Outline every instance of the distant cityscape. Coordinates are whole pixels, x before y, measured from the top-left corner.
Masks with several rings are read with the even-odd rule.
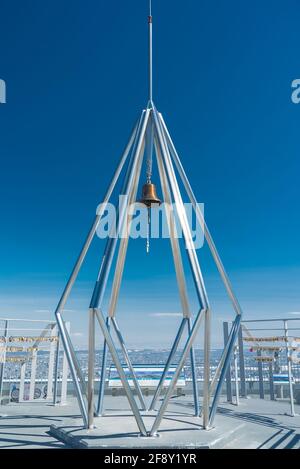
[[[139,349],[129,349],[129,354],[131,361],[134,365],[165,365],[170,351],[166,349],[159,350],[147,349],[137,350]],[[247,381],[258,381],[258,368],[253,353],[245,352],[245,372]],[[48,376],[48,365],[49,353],[43,351],[39,351],[37,361],[36,380],[45,380]],[[19,380],[20,376],[20,363],[6,362],[4,369],[4,380]],[[87,378],[88,368],[88,354],[87,350],[76,351],[83,377]],[[202,350],[195,349],[196,367],[196,374],[199,381],[203,381],[203,368],[204,358]],[[211,351],[211,377],[212,378],[221,357],[222,349]],[[95,380],[100,379],[102,358],[102,350],[95,353]],[[187,359],[184,369],[185,376],[187,381],[191,380],[192,376],[191,371],[190,359]],[[300,381],[300,367],[296,365],[293,369],[293,374],[296,381]],[[59,355],[58,378],[61,378],[63,354],[61,350]],[[269,376],[269,364],[263,364],[263,376],[266,381]],[[281,356],[280,371],[285,373],[287,368],[284,356]],[[29,380],[31,372],[30,360],[26,367],[25,377]],[[177,364],[182,351],[177,351],[174,357],[173,364]],[[110,355],[108,355],[107,368],[109,368],[112,362]],[[234,379],[234,368],[232,364],[231,371],[232,379]],[[122,363],[123,363],[121,350],[119,354]],[[69,372],[69,379],[71,377]]]

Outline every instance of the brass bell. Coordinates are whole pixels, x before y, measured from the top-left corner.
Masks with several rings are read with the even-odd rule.
[[[156,188],[154,184],[149,182],[147,182],[147,183],[143,185],[142,192],[142,197],[139,201],[139,202],[144,204],[145,205],[149,208],[154,204],[156,204],[160,205],[161,201],[158,197],[156,192]]]

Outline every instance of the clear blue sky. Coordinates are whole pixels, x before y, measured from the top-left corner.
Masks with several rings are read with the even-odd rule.
[[[76,0],[27,1],[3,0],[1,4],[0,27],[0,77],[7,82],[7,104],[0,106],[0,150],[1,242],[0,246],[1,316],[50,318],[111,176],[135,119],[147,102],[147,0],[116,1]],[[246,3],[239,0],[163,1],[154,0],[154,101],[166,120],[199,202],[204,202],[206,219],[247,317],[277,316],[299,311],[300,263],[299,236],[299,137],[300,107],[291,102],[291,80],[300,77],[299,52],[299,20],[300,6],[297,0],[280,1],[254,0]],[[130,261],[126,269],[120,303],[120,319],[131,345],[168,345],[180,318],[162,315],[179,311],[173,276],[163,242],[152,243],[152,256],[146,256],[143,242],[129,249]],[[84,345],[88,303],[104,243],[96,240],[69,304],[66,319],[71,319],[78,344]],[[214,309],[214,326],[219,327],[223,318],[230,318],[231,312],[215,271],[204,249],[199,254]],[[214,344],[221,342],[215,334]]]

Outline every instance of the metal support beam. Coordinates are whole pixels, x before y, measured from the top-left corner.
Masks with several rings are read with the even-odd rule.
[[[179,294],[180,294],[181,306],[184,317],[191,317],[189,304],[183,265],[176,227],[173,211],[171,207],[172,202],[171,193],[166,172],[164,166],[160,147],[156,136],[155,141],[155,145],[157,161],[163,196],[163,199],[165,203],[166,216],[168,227],[172,251],[176,276]]]
[[[273,373],[273,364],[271,361],[269,364],[269,377],[270,395],[270,400],[275,400],[274,386]]]
[[[32,352],[31,361],[31,368],[30,379],[29,396],[29,400],[34,400],[35,384],[36,377],[37,359],[37,350],[35,350]]]
[[[194,281],[199,303],[200,303],[200,310],[206,311],[209,307],[209,304],[204,284],[201,270],[199,265],[192,238],[188,222],[182,200],[168,148],[166,141],[166,137],[163,131],[161,123],[156,109],[154,109],[153,114],[158,143],[161,150],[168,178],[177,209],[179,219],[182,229],[187,248],[187,254],[189,259]],[[169,389],[150,433],[154,434],[159,425],[170,396]],[[188,338],[189,348],[189,352],[195,338],[195,335],[190,343]],[[178,378],[179,374],[178,369],[174,376]],[[170,387],[177,384],[172,381]],[[197,331],[199,325],[197,323]],[[195,323],[192,330],[194,330]],[[193,335],[191,332],[190,337]],[[199,320],[202,315],[199,316]],[[173,391],[171,388],[171,394]]]
[[[129,242],[130,226],[132,220],[133,214],[128,214],[127,218],[123,218],[123,226],[119,225],[119,231],[121,231],[123,236],[120,241],[119,251],[116,264],[111,296],[108,311],[108,317],[114,317],[122,279],[128,245]],[[141,147],[139,159],[136,167],[136,171],[131,185],[128,191],[128,205],[135,203],[137,195],[138,186],[143,159],[141,156],[144,152],[145,146],[145,140]],[[150,118],[147,125],[151,124]],[[144,137],[146,134],[147,128],[146,126]]]
[[[98,276],[94,289],[90,304],[90,308],[101,308],[102,301],[108,278],[119,235],[124,225],[124,219],[128,205],[130,193],[135,179],[137,169],[141,154],[143,150],[146,130],[149,117],[150,110],[148,109],[143,112],[139,126],[133,150],[121,192],[127,200],[122,200],[122,204],[118,211],[118,229],[114,236],[108,238]]]
[[[160,113],[159,117],[167,138],[168,145],[172,156],[186,191],[194,208],[198,221],[204,228],[204,235],[223,282],[234,309],[237,315],[241,317],[242,310],[234,293],[230,282],[210,233],[207,226],[202,213],[197,204],[197,200],[196,199],[184,170],[177,152],[161,114]],[[224,365],[228,366],[228,356],[231,356],[232,349],[228,346],[228,350],[223,352],[221,360],[222,364],[220,368]],[[211,425],[216,411],[217,409],[212,407],[210,414],[210,423]],[[214,399],[214,403],[218,402],[218,398]],[[212,390],[213,385],[209,386]],[[220,392],[220,386],[218,391]],[[234,335],[236,335],[235,331]]]
[[[231,403],[233,398],[232,395],[231,376],[231,367],[229,364],[225,379],[226,381],[226,389],[227,401]],[[228,322],[223,322],[223,326],[224,344],[224,349],[229,339],[229,333]]]
[[[103,413],[103,407],[105,388],[106,377],[107,357],[108,351],[107,344],[105,339],[104,337],[103,349],[102,358],[101,371],[99,387],[98,401],[97,408],[97,416],[101,416]],[[111,318],[107,316],[106,321],[106,326],[109,332],[110,328],[110,322]]]
[[[187,254],[189,259],[195,285],[196,291],[201,308],[206,309],[209,307],[208,297],[207,296],[201,271],[195,250],[185,210],[176,178],[169,151],[166,143],[166,139],[163,133],[162,128],[157,111],[153,108],[153,115],[158,142],[161,150],[167,174],[171,189],[177,209],[179,219],[183,232],[184,239],[187,247]]]
[[[4,373],[6,356],[7,340],[9,323],[8,320],[5,320],[4,323],[4,337],[5,341],[3,342],[4,350],[2,357],[3,357],[3,360],[0,365],[0,406],[2,403],[3,385]]]
[[[287,320],[284,320],[284,333],[286,341],[285,342],[286,349],[287,363],[288,374],[289,384],[290,404],[291,412],[291,416],[295,416],[294,398],[293,389],[293,383],[292,368],[291,355],[291,351],[289,347],[288,336],[288,324]]]
[[[204,430],[208,428],[209,417],[210,401],[210,358],[211,324],[211,312],[209,307],[205,312],[205,319],[204,342],[204,369],[203,392],[203,401],[202,410],[203,420],[203,424]]]
[[[192,376],[193,391],[194,401],[194,413],[195,417],[200,415],[199,400],[198,388],[197,379],[196,369],[194,348],[192,347],[191,346],[190,353],[190,357]],[[189,335],[191,334],[192,326],[191,318],[188,318],[188,331]]]
[[[93,430],[94,426],[94,378],[95,356],[95,313],[93,309],[89,309],[89,340],[88,345],[89,349],[88,354],[88,428]]]
[[[165,396],[163,400],[152,427],[150,432],[150,436],[154,436],[158,429],[164,414],[177,382],[180,375],[181,371],[190,352],[191,347],[196,337],[201,321],[203,315],[206,309],[201,309],[198,314],[195,320],[192,328],[191,333],[188,338],[184,347],[183,352],[180,359],[172,379]]]
[[[264,399],[264,390],[263,371],[263,365],[261,361],[259,359],[258,362],[258,368],[259,386],[259,393],[260,399]],[[259,350],[257,350],[257,357],[260,358],[261,356],[261,351]]]
[[[53,395],[53,405],[56,405],[57,401],[57,393],[58,383],[59,363],[59,357],[60,339],[58,331],[57,334],[56,332],[58,338],[56,346],[55,358],[54,375]]]
[[[183,318],[180,325],[176,336],[169,355],[162,374],[159,382],[154,394],[152,401],[150,405],[149,410],[153,410],[155,409],[155,405],[161,393],[166,376],[171,364],[175,354],[177,350],[178,345],[182,336],[183,331],[186,323],[187,322],[187,318]]]
[[[240,378],[241,388],[241,396],[245,398],[247,397],[246,381],[245,372],[245,365],[244,350],[243,335],[242,324],[239,329],[238,336],[239,359]]]
[[[62,349],[62,369],[61,386],[60,401],[60,405],[65,405],[67,401],[67,397],[68,377],[68,362],[66,354],[64,349]],[[70,332],[70,322],[66,322],[65,325],[68,335]]]
[[[60,313],[56,311],[56,318],[62,341],[65,352],[72,377],[79,406],[81,414],[82,415],[85,427],[88,428],[88,421],[87,410],[85,405],[83,396],[78,379],[76,368],[73,359],[72,353],[70,347],[69,341],[67,336],[68,332],[66,331],[64,323]]]
[[[19,402],[23,402],[24,400],[25,379],[26,367],[26,363],[27,363],[26,361],[21,363],[20,378],[19,395]]]
[[[127,350],[125,344],[123,337],[119,328],[114,318],[112,318],[112,322],[123,353],[126,363],[130,372],[132,376],[133,383],[135,388],[142,407],[142,410],[146,410],[146,406],[142,392],[137,378],[133,367]]]
[[[226,348],[226,352],[224,355],[224,361],[219,380],[216,389],[211,408],[209,417],[208,428],[212,426],[217,409],[218,403],[220,398],[221,392],[226,374],[231,360],[232,351],[236,341],[238,332],[240,325],[241,319],[241,315],[237,315],[234,321],[229,335],[228,348]]]
[[[223,282],[234,309],[237,315],[241,317],[242,310],[234,293],[230,282],[210,233],[207,226],[202,213],[197,204],[197,201],[185,172],[181,163],[179,156],[173,143],[167,128],[162,117],[159,113],[159,117],[167,138],[168,145],[172,156],[186,191],[193,206],[199,223],[204,227],[204,235]],[[231,354],[232,350],[230,346],[223,352],[218,371],[215,375],[215,381],[211,383],[210,390],[214,388],[218,374],[221,373],[221,370],[225,363],[228,367],[228,358]],[[214,398],[212,409],[210,413],[210,424],[212,424],[216,410],[215,406],[219,399],[219,395],[216,399]],[[219,393],[223,383],[221,381],[218,391]],[[236,335],[235,331],[234,335]]]
[[[114,174],[105,196],[102,203],[101,210],[97,214],[89,232],[74,267],[72,272],[61,297],[56,310],[55,314],[62,311],[64,307],[78,274],[86,255],[91,243],[93,239],[102,216],[105,210],[105,205],[109,200],[112,194],[123,168],[126,161],[134,140],[138,126],[138,122],[134,128],[131,134],[129,141],[124,150],[117,168]]]
[[[139,177],[142,163],[145,144],[144,140],[146,132],[150,110],[146,114],[143,113],[139,124],[138,129],[134,143],[132,155],[124,182],[122,192],[128,196],[128,204],[133,203],[136,199]],[[113,257],[116,247],[116,238],[109,238],[105,250],[91,302],[92,306],[101,307],[109,273],[111,266]],[[128,243],[128,236],[121,238],[113,283],[113,287],[111,297],[108,316],[109,318],[114,316],[124,265]],[[97,413],[98,416],[102,414],[103,410],[104,392],[106,376],[107,347],[104,339],[102,364],[98,398]],[[126,224],[128,233],[128,225],[132,217],[125,219],[125,206],[120,214],[118,209],[119,224],[118,225],[118,232],[122,232],[124,224]],[[135,175],[133,176],[132,172],[135,167]]]
[[[82,370],[75,352],[70,336],[69,331],[67,330],[65,322],[63,322],[64,327],[69,346],[70,353],[74,364],[77,375],[79,379],[79,383],[81,390],[82,394],[86,399],[87,397],[87,389],[86,385],[85,378],[83,375]]]
[[[104,336],[111,354],[113,360],[117,369],[126,394],[131,408],[137,423],[138,427],[140,431],[143,436],[147,436],[147,432],[142,418],[127,380],[123,368],[119,359],[118,354],[112,339],[110,333],[107,328],[103,315],[101,311],[95,308],[96,317],[102,330]]]
[[[82,393],[78,382],[77,373],[80,368],[75,355],[72,350],[72,345],[64,324],[61,314],[78,274],[95,234],[100,221],[105,209],[105,205],[109,200],[115,187],[133,143],[137,131],[138,123],[133,131],[116,170],[103,201],[101,208],[97,214],[80,253],[57,307],[55,313],[58,326],[64,348],[74,383],[78,402],[85,426],[88,427],[88,420],[87,411],[84,402]]]
[[[238,354],[238,350],[236,345],[235,344],[234,351],[234,369],[235,387],[235,394],[236,404],[238,407],[239,403],[239,387],[238,368],[238,357],[237,359]]]
[[[53,399],[53,381],[54,365],[55,359],[56,343],[51,341],[50,344],[49,356],[48,367],[47,391],[47,399]],[[50,337],[54,337],[57,333],[56,327],[55,325],[51,328]]]
[[[236,297],[233,291],[231,284],[216,248],[205,221],[202,213],[197,204],[197,201],[185,172],[182,165],[178,154],[172,140],[165,123],[163,118],[161,114],[159,114],[159,117],[167,138],[169,148],[175,164],[179,173],[184,186],[186,191],[193,206],[197,217],[199,222],[204,228],[204,234],[209,247],[228,294],[232,302],[234,308],[237,314],[242,314],[242,310]]]
[[[159,173],[166,210],[166,214],[172,250],[178,287],[180,295],[183,316],[189,319],[188,322],[189,334],[191,329],[190,309],[189,306],[183,266],[176,228],[174,217],[171,207],[172,200],[166,172],[164,166],[160,148],[156,136],[155,143]],[[192,346],[190,353],[190,356],[193,380],[194,405],[195,411],[195,415],[199,417],[199,402],[197,380],[195,365],[195,354]],[[155,396],[150,408],[155,405],[156,398]]]
[[[223,350],[220,360],[218,364],[210,385],[210,394],[212,395],[214,392],[218,382],[224,363],[229,352],[229,348],[235,329],[236,328],[232,327],[229,336],[228,340]],[[235,320],[236,323],[238,317],[238,315]]]

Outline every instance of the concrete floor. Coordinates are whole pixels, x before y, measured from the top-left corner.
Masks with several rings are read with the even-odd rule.
[[[166,417],[163,422],[160,433],[161,437],[149,440],[137,437],[137,427],[128,410],[128,405],[125,397],[121,396],[116,397],[106,396],[106,417],[97,421],[98,429],[88,433],[83,430],[76,402],[72,397],[67,406],[53,406],[49,404],[9,404],[0,408],[0,448],[66,448],[71,446],[82,447],[150,447],[180,447],[188,445],[192,447],[229,448],[300,448],[300,416],[292,417],[288,416],[290,405],[286,402],[274,402],[257,399],[242,399],[239,407],[222,402],[215,420],[215,428],[209,431],[204,431],[201,427],[201,420],[192,416],[193,412],[192,397],[188,396],[172,399]],[[76,438],[67,439],[67,445],[49,434],[50,426],[62,438],[62,429],[70,435],[75,434]],[[147,428],[151,426],[152,417],[148,414],[145,421]],[[296,412],[300,413],[300,406],[296,406]]]

